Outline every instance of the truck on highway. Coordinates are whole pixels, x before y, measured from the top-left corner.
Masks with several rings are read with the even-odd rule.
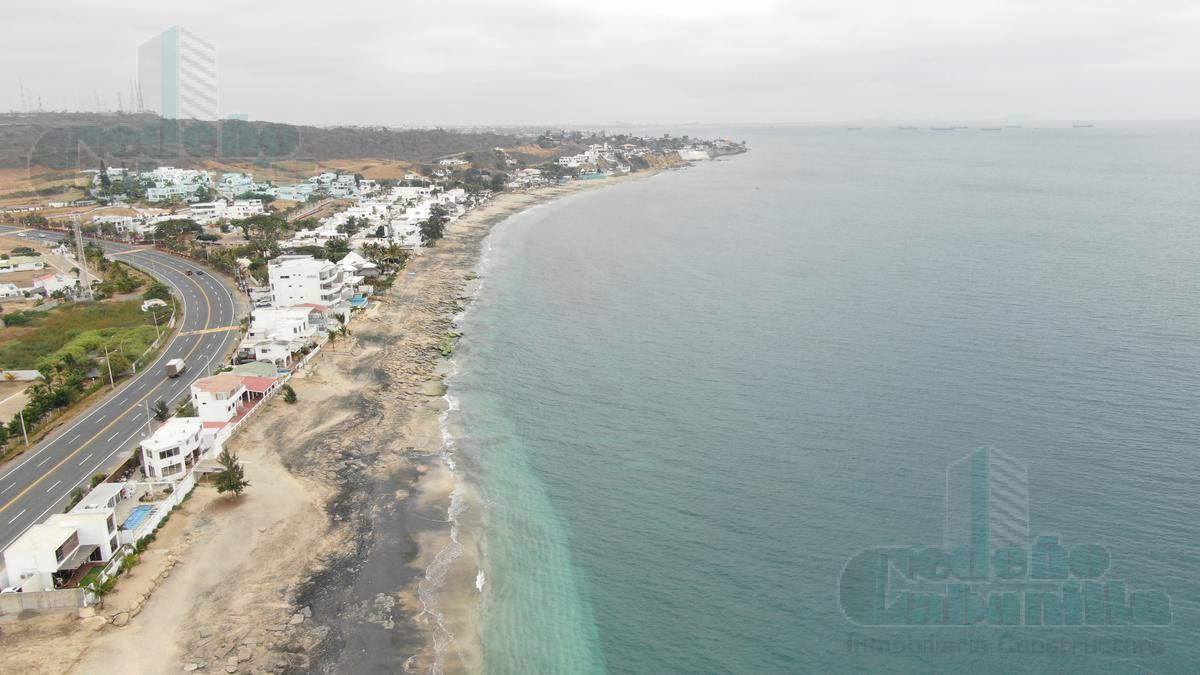
[[[165,372],[168,378],[174,378],[179,376],[186,368],[186,364],[183,359],[177,358],[166,361],[165,368]]]

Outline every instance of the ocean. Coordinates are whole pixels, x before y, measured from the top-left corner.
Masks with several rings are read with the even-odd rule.
[[[748,141],[749,153],[573,196],[532,209],[499,225],[487,242],[480,292],[463,317],[448,419],[455,466],[481,495],[473,526],[482,529],[484,564],[479,579],[484,657],[490,673],[1193,672],[1200,667],[1200,450],[1200,262],[1200,134],[1188,127],[1060,127],[996,132],[801,128],[694,129],[691,135]],[[941,559],[984,531],[992,571],[977,579]],[[951,596],[963,590],[979,601],[966,625],[941,625],[962,608]],[[1030,589],[1043,593],[1039,610],[1030,611]]]

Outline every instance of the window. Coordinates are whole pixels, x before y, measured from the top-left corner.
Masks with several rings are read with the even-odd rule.
[[[56,562],[62,562],[68,554],[74,551],[78,546],[78,532],[73,532],[61,546],[56,549]]]

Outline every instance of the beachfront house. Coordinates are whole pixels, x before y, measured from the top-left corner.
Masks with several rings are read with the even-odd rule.
[[[252,311],[250,325],[246,336],[239,345],[237,356],[239,361],[265,361],[285,367],[291,357],[306,347],[315,345],[318,331],[324,320],[320,311],[310,306],[258,308]]]
[[[354,293],[353,285],[348,285],[337,265],[327,260],[319,260],[310,255],[284,255],[271,260],[268,264],[268,272],[273,307],[290,307],[307,303],[324,305],[342,314],[343,320],[349,317],[349,302]]]
[[[198,417],[171,417],[151,435],[140,443],[143,473],[149,478],[170,479],[179,479],[214,447],[214,438],[203,433],[203,421]]]
[[[79,569],[88,563],[97,563],[109,560],[119,545],[113,508],[94,508],[83,511],[52,515],[43,522],[32,526],[6,548],[3,555],[9,586],[15,586],[26,592],[47,591],[68,585]]]
[[[352,251],[336,263],[345,273],[352,276],[360,276],[366,278],[373,278],[379,276],[380,273],[379,266],[365,258],[357,252]]]
[[[191,385],[190,400],[204,426],[219,427],[231,421],[239,412],[239,405],[246,391],[240,376],[225,373],[198,379]]]

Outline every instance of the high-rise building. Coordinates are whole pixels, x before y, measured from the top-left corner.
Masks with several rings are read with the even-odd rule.
[[[174,25],[140,46],[138,54],[138,69],[141,107],[146,110],[157,112],[164,118],[214,120],[219,118],[219,107],[216,49],[208,41],[191,31]]]

